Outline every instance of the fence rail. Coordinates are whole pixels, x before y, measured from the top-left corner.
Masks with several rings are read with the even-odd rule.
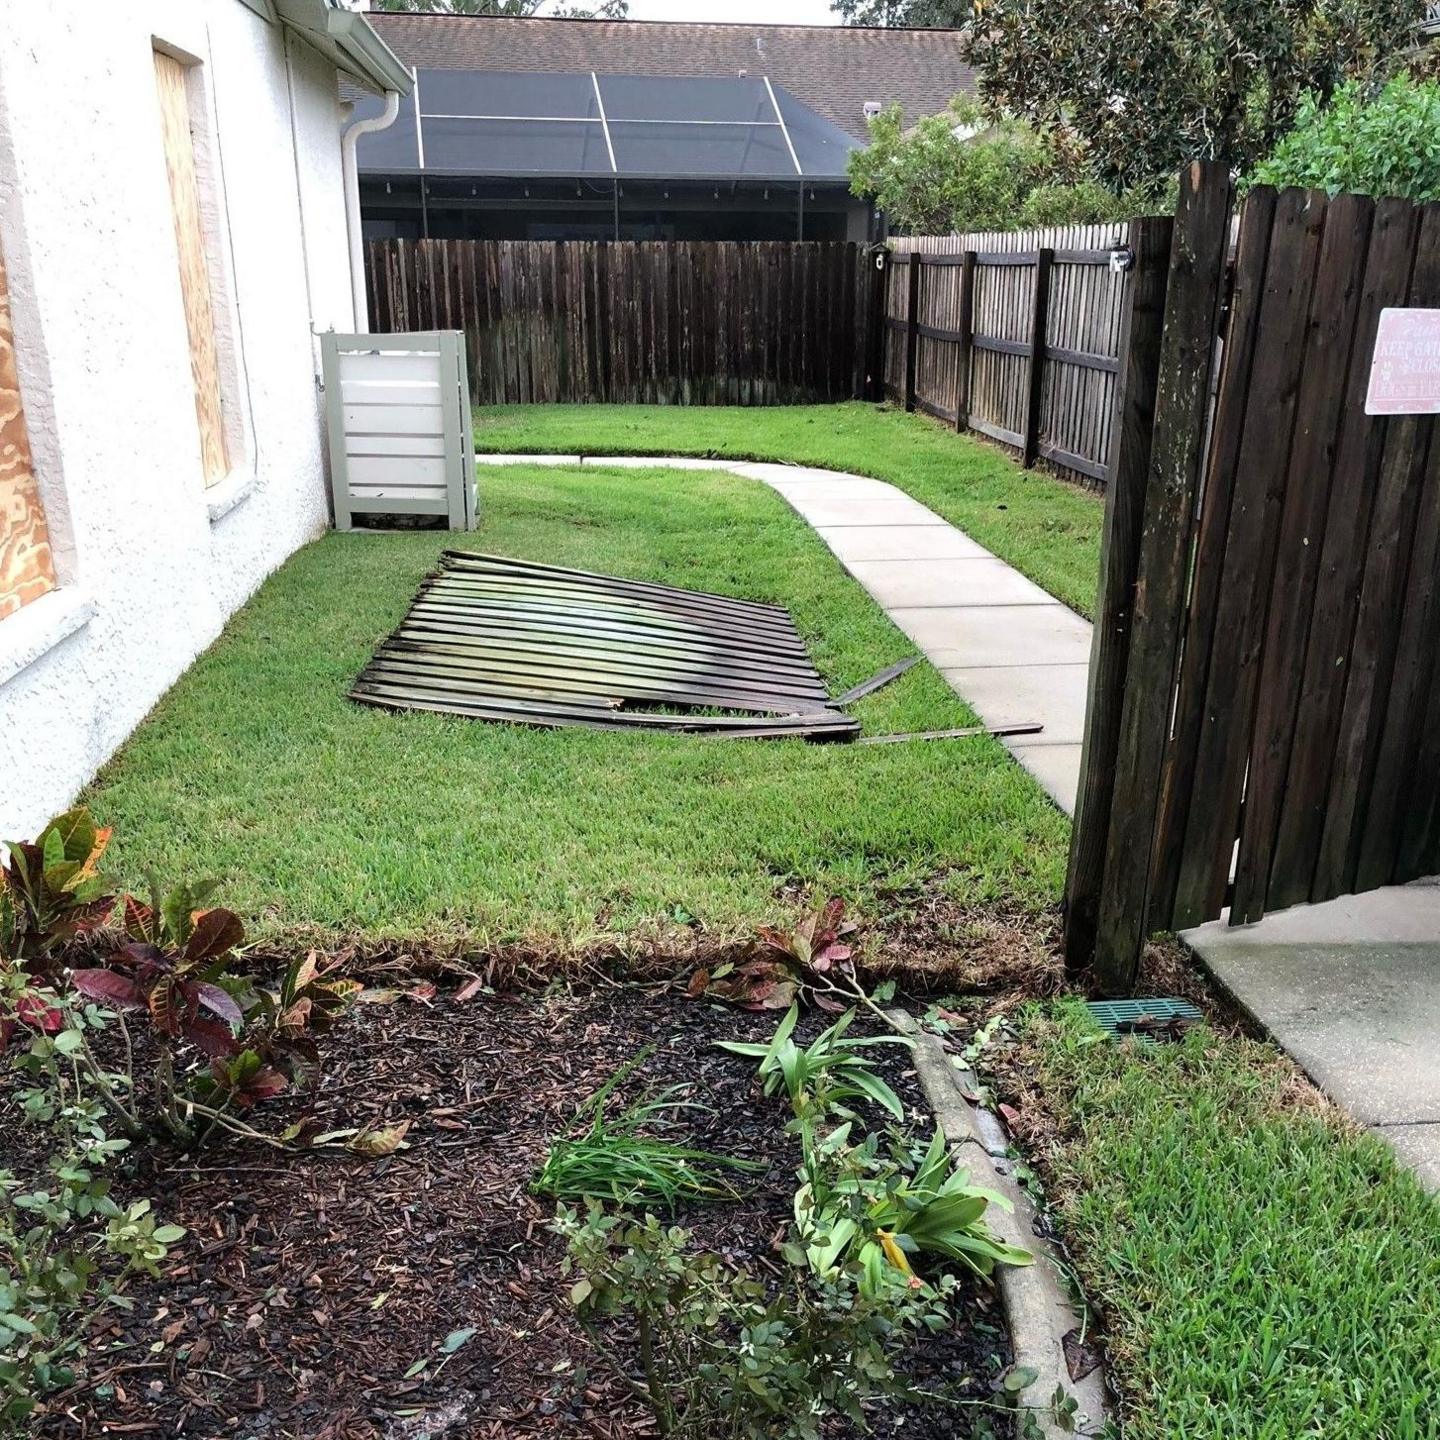
[[[1027,467],[1040,458],[1073,477],[1098,485],[1107,479],[1125,277],[1110,266],[1112,252],[1126,249],[1129,225],[1114,224],[942,237],[903,238],[893,242],[885,315],[888,342],[885,375],[886,390],[908,406],[1015,448]]]
[[[367,263],[372,331],[455,329],[465,333],[475,403],[628,402],[761,405],[831,401],[878,396],[878,276],[866,248],[845,242],[563,242],[382,239],[368,242]]]

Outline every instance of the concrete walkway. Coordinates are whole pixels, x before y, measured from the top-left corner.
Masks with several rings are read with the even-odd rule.
[[[1300,1063],[1313,1080],[1353,1118],[1377,1130],[1430,1189],[1440,1191],[1440,882],[1431,880],[1289,909],[1247,926],[1229,927],[1223,918],[1182,934],[1219,985]]]
[[[987,724],[1035,719],[1045,726],[1039,734],[1003,742],[1067,813],[1073,813],[1080,766],[1091,625],[896,486],[857,475],[794,466],[688,458],[493,455],[477,456],[485,464],[549,464],[726,470],[767,483],[816,529],[836,556]],[[1429,1186],[1440,1191],[1440,883],[1432,882],[1346,897],[1273,915],[1254,925],[1230,928],[1225,917],[1182,935],[1214,978],[1352,1117],[1376,1129]]]
[[[1073,813],[1080,766],[1091,625],[938,515],[891,484],[858,475],[786,465],[689,458],[481,455],[476,460],[486,464],[591,464],[607,467],[726,470],[770,485],[811,525],[843,564],[987,725],[1033,720],[1044,725],[1042,731],[1002,742],[1066,813]]]

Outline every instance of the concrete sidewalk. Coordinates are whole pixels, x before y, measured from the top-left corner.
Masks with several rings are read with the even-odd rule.
[[[1002,741],[1067,814],[1073,812],[1079,775],[1091,625],[931,510],[888,483],[852,474],[787,465],[688,458],[479,455],[476,460],[486,464],[589,464],[608,467],[726,470],[770,485],[813,527],[840,561],[987,725],[1037,720],[1042,731]]]
[[[1277,1041],[1346,1112],[1382,1135],[1428,1187],[1440,1191],[1440,882],[1431,880],[1289,909],[1247,926],[1230,927],[1223,918],[1182,934],[1219,985]]]

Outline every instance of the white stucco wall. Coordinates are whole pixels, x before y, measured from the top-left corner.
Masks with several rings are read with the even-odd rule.
[[[10,272],[17,359],[37,474],[55,544],[60,589],[0,623],[0,837],[24,837],[72,798],[271,570],[326,527],[328,512],[315,329],[352,330],[339,140],[342,123],[334,67],[237,0],[47,0],[7,6],[0,32],[0,239]],[[211,260],[233,473],[205,491],[152,57],[156,42],[202,64],[196,142],[203,194],[217,211]]]

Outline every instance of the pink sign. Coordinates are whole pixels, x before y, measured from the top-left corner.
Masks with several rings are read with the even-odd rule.
[[[1381,310],[1364,413],[1373,415],[1440,414],[1440,309],[1390,308]]]

